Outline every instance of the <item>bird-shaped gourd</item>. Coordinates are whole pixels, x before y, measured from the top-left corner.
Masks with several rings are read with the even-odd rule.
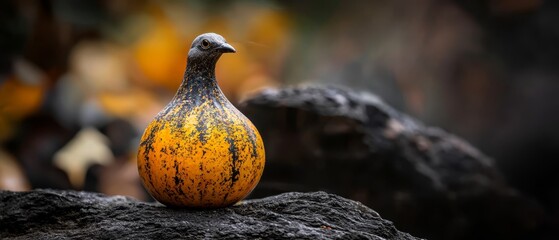
[[[147,127],[142,137],[137,157],[139,174],[145,187],[154,198],[165,205],[177,207],[221,207],[231,205],[243,199],[252,191],[259,181],[264,168],[265,158],[263,142],[255,126],[229,102],[220,89],[215,78],[215,66],[222,53],[236,52],[234,48],[226,42],[222,36],[214,33],[206,33],[195,38],[189,51],[186,69],[182,83],[173,99],[155,118]]]

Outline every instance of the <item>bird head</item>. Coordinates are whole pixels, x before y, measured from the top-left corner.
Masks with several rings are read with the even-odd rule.
[[[198,36],[194,40],[188,54],[188,61],[212,61],[215,63],[223,53],[235,53],[236,51],[231,45],[227,43],[225,39],[221,35],[214,33],[206,33]]]

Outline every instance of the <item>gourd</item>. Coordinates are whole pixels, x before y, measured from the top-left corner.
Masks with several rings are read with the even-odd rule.
[[[215,76],[215,66],[222,53],[235,52],[234,48],[226,42],[222,36],[214,33],[206,33],[195,38],[189,51],[186,70],[183,80],[175,96],[170,102],[153,120],[147,127],[141,139],[137,157],[138,171],[142,182],[147,191],[157,200],[165,205],[177,207],[222,207],[231,205],[243,199],[255,188],[261,177],[265,163],[265,152],[263,142],[255,126],[238,110],[228,100],[219,88]]]

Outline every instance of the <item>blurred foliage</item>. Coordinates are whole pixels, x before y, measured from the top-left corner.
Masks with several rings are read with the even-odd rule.
[[[122,164],[110,158],[123,158],[126,164],[135,167],[135,155],[137,140],[146,123],[168,102],[181,82],[186,64],[186,56],[193,38],[204,31],[221,33],[239,51],[233,56],[224,56],[216,69],[220,85],[225,94],[234,102],[246,95],[263,87],[277,85],[289,49],[292,36],[292,18],[285,8],[271,1],[214,3],[190,1],[85,1],[80,2],[59,0],[47,1],[26,0],[3,2],[1,29],[10,38],[1,42],[6,54],[2,56],[3,70],[0,85],[0,140],[4,143],[3,164],[17,168],[19,161],[27,174],[42,174],[34,165],[34,156],[40,156],[42,163],[50,166],[58,183],[46,186],[57,188],[65,186],[96,191],[110,188],[102,185],[109,171],[117,174],[113,167]],[[59,144],[29,145],[28,141],[49,140],[59,133],[35,131],[49,126],[44,121],[56,123],[64,140]],[[0,182],[25,181],[22,174],[1,174]],[[109,126],[121,122],[132,124],[131,132],[120,133]],[[112,129],[106,141],[93,129]],[[9,188],[23,190],[29,188],[29,184],[14,184]],[[124,185],[121,189],[110,187],[113,195],[125,190]],[[136,198],[146,198],[142,191],[133,191]],[[130,181],[137,185],[137,175],[132,173]],[[120,154],[107,153],[104,149],[110,149]],[[35,181],[31,181],[31,187],[38,187]],[[43,152],[33,148],[48,148]]]

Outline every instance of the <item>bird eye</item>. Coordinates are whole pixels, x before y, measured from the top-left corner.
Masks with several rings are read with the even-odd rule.
[[[210,43],[207,39],[203,39],[201,43],[201,45],[203,49],[207,49],[209,48],[211,44]]]

